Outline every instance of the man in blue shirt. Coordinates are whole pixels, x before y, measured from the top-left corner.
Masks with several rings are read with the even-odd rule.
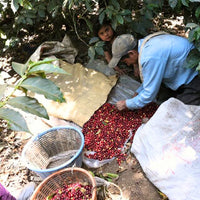
[[[177,98],[186,104],[196,105],[200,105],[200,78],[197,71],[193,68],[185,68],[184,66],[186,58],[189,53],[195,46],[185,38],[178,36],[167,34],[163,32],[157,34],[153,34],[145,38],[138,41],[130,34],[125,34],[118,36],[115,40],[112,45],[112,50],[113,56],[109,64],[109,68],[110,67],[116,66],[120,60],[128,65],[139,66],[140,72],[140,77],[142,81],[141,86],[137,89],[136,94],[133,98],[124,100],[117,102],[116,106],[120,111],[126,108],[131,109],[138,109],[143,107],[155,99],[159,91],[161,84],[162,83],[173,91],[173,97]]]

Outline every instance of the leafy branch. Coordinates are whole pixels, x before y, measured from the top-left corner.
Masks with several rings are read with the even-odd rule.
[[[0,119],[3,119],[7,121],[10,129],[17,131],[21,131],[30,132],[28,128],[25,120],[21,114],[13,108],[16,108],[28,113],[44,118],[49,119],[48,113],[47,112],[43,105],[42,105],[34,98],[27,95],[28,91],[44,95],[48,99],[59,102],[65,102],[63,95],[59,88],[50,80],[46,79],[46,75],[50,73],[56,74],[60,73],[61,74],[69,74],[59,67],[51,63],[56,60],[47,58],[43,60],[36,62],[29,61],[28,63],[24,64],[13,62],[12,65],[13,69],[22,77],[18,81],[14,86],[12,91],[5,97],[6,85],[0,85],[0,92],[1,90],[0,99],[1,99],[0,106]],[[14,95],[17,90],[21,90],[23,95],[21,96],[16,96]]]

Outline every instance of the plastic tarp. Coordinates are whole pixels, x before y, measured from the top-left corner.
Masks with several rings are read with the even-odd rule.
[[[136,89],[139,87],[140,83],[131,78],[130,76],[124,75],[117,78],[115,71],[109,68],[105,62],[99,59],[91,61],[84,66],[79,63],[74,64],[75,58],[78,52],[74,47],[68,36],[66,34],[62,42],[54,41],[47,41],[41,44],[37,49],[31,56],[28,60],[37,61],[47,57],[61,58],[61,60],[55,63],[72,75],[50,75],[48,78],[52,80],[56,85],[60,87],[63,93],[67,103],[60,103],[45,99],[42,95],[35,94],[34,98],[37,98],[40,103],[42,103],[47,110],[48,114],[53,117],[66,120],[71,121],[81,126],[88,120],[99,107],[107,101],[108,102],[114,104],[119,100],[123,100],[130,97],[134,94]]]
[[[164,193],[167,195],[170,200],[199,200],[200,194],[199,186],[200,184],[200,106],[192,106],[183,104],[182,102],[173,98],[171,98],[163,103],[162,103],[152,118],[144,125],[137,130],[132,143],[131,151],[136,157],[141,165],[142,168],[146,175],[152,183]]]
[[[73,64],[78,53],[78,51],[73,45],[70,39],[66,34],[65,36],[62,41],[63,42],[55,41],[47,41],[41,44],[36,50],[30,57],[28,61],[30,60],[34,61],[38,61],[46,57],[55,57],[63,60],[69,63]]]
[[[54,41],[47,41],[41,44],[37,49],[31,56],[28,60],[38,61],[46,57],[52,57],[62,59],[56,63],[58,65],[71,75],[64,75],[60,74],[56,75],[49,75],[48,78],[54,82],[61,90],[63,92],[66,103],[61,103],[55,102],[51,100],[47,100],[44,96],[36,94],[34,96],[39,102],[43,104],[47,111],[49,115],[58,118],[67,120],[72,121],[80,126],[82,126],[102,104],[106,102],[109,93],[112,88],[116,83],[117,79],[116,75],[107,76],[102,73],[92,69],[87,68],[83,66],[79,63],[73,64],[76,56],[78,52],[71,42],[70,38],[66,35],[62,42]]]
[[[45,99],[42,95],[35,95],[39,102],[43,104],[47,110],[48,114],[58,118],[67,120],[72,121],[80,126],[84,124],[102,104],[106,102],[108,94],[112,88],[116,83],[117,79],[115,75],[107,77],[103,74],[92,69],[85,68],[79,63],[73,65],[63,61],[60,61],[60,66],[67,72],[72,75],[63,75],[59,74],[59,75],[49,77],[49,79],[53,81],[61,90],[63,92],[66,103],[60,103],[50,100]]]

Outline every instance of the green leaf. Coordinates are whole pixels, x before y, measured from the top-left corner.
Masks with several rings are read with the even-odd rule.
[[[89,44],[95,43],[99,41],[99,37],[92,37],[89,42]]]
[[[63,95],[58,87],[51,81],[50,80],[39,77],[32,77],[27,79],[22,82],[21,87],[22,87],[33,92],[38,93],[43,95],[48,99],[49,99],[60,102],[65,102],[65,98],[64,100]]]
[[[189,7],[189,3],[188,5],[189,1],[190,0],[181,0],[182,4],[185,6]]]
[[[119,23],[119,24],[123,24],[124,22],[124,20],[122,16],[120,15],[116,15],[116,18]]]
[[[1,100],[3,96],[7,86],[7,84],[3,84],[5,85],[0,85],[0,100]]]
[[[11,129],[15,131],[23,131],[31,133],[30,132],[30,131],[27,126],[26,122],[22,115],[18,112],[14,110],[7,108],[0,108],[0,118],[5,120],[9,122],[8,123],[10,127],[10,129]]]
[[[188,23],[187,25],[186,23],[186,28],[188,28],[192,29],[197,27],[198,25],[195,23]]]
[[[131,11],[129,9],[125,9],[123,10],[122,10],[120,14],[123,15],[131,15]]]
[[[25,9],[30,10],[34,10],[32,9],[33,7],[30,1],[28,0],[18,0],[20,1],[20,5],[24,7]]]
[[[26,18],[26,23],[30,25],[33,25],[33,20],[30,18]]]
[[[25,14],[25,17],[33,19],[37,18],[36,12],[37,14],[37,12],[32,10],[28,10]]]
[[[95,56],[95,48],[92,46],[88,48],[88,56],[89,56],[91,60],[93,60]]]
[[[195,44],[195,48],[200,52],[200,42],[199,41],[195,41],[194,44]]]
[[[85,2],[85,3],[87,10],[91,12],[93,11],[91,7],[90,2],[87,0]]]
[[[19,0],[12,0],[11,3],[11,8],[14,13],[16,13],[19,8]]]
[[[199,43],[200,35],[200,26],[196,26],[196,27],[191,29],[189,32],[189,37],[188,38],[190,42],[192,42]]]
[[[95,45],[95,47],[103,47],[105,43],[104,41],[98,41]]]
[[[113,11],[114,10],[106,9],[105,11],[109,19],[112,19]]]
[[[117,10],[112,6],[114,5],[108,5],[107,8],[108,9],[113,11],[114,12]]]
[[[49,119],[49,117],[45,108],[34,98],[29,97],[25,96],[21,96],[17,97],[9,99],[7,103],[12,106],[20,109],[24,111],[44,118]]]
[[[200,2],[200,0],[190,0],[190,2]]]
[[[55,64],[48,64],[44,63],[44,64],[37,65],[33,67],[29,70],[28,74],[35,73],[39,73],[43,72],[46,73],[55,73],[64,74],[68,74],[66,71],[59,67],[54,65]]]
[[[124,20],[129,23],[133,22],[132,21],[132,20],[131,16],[124,16]]]
[[[114,0],[111,0],[111,4],[113,5],[116,10],[120,10],[120,3],[119,5],[118,1]]]
[[[102,47],[96,47],[95,50],[96,51],[98,55],[104,55],[104,51]]]
[[[39,9],[41,10],[38,10],[38,15],[42,18],[46,17],[45,16],[45,11],[43,9]]]
[[[117,26],[117,21],[115,17],[112,21],[112,23],[111,23],[114,30],[116,30]]]
[[[99,16],[99,20],[100,24],[102,24],[105,17],[105,9]]]
[[[200,71],[200,61],[196,69],[198,71]]]
[[[81,18],[84,19],[91,32],[93,31],[93,26],[90,20],[89,20],[84,17]]]
[[[196,9],[195,14],[196,18],[199,18],[200,16],[200,6]]]
[[[192,42],[195,40],[195,29],[193,29],[189,31],[189,34],[188,39],[191,43]]]
[[[135,32],[140,34],[144,36],[148,34],[148,30],[153,27],[153,24],[151,20],[149,19],[144,18],[146,17],[141,17],[140,20],[137,21],[135,20],[131,22],[131,26],[132,30],[136,31]]]
[[[38,7],[40,10],[46,10],[46,8],[45,4],[39,4]]]
[[[197,49],[193,49],[193,51],[192,49],[186,59],[185,67],[188,68],[193,68],[198,66],[196,65],[198,65],[200,61],[200,57],[199,54],[200,54],[198,50]]]
[[[169,0],[169,3],[170,7],[174,9],[176,6],[178,2],[177,0]]]
[[[100,41],[96,43],[95,46],[95,51],[96,51],[98,55],[104,55],[104,52],[103,47],[105,42],[104,41]]]
[[[154,18],[153,17],[153,11],[151,10],[146,10],[145,14],[143,15],[148,19]]]
[[[105,177],[112,178],[110,179],[114,178],[118,178],[120,176],[118,174],[110,173],[103,173],[104,178]]]
[[[45,200],[50,200],[57,194],[55,193],[52,194],[48,196],[47,196]]]
[[[23,76],[27,68],[28,67],[24,64],[19,63],[15,62],[12,62],[12,66],[16,73],[17,73],[21,76]]]
[[[44,64],[47,63],[45,64],[52,63],[54,61],[56,61],[58,59],[46,58],[45,59],[40,61],[34,62],[33,62],[30,60],[28,64],[29,65],[31,65],[29,67],[31,68],[38,65]]]
[[[102,11],[103,13],[104,8],[100,8],[98,11],[99,15]]]
[[[54,9],[55,8],[54,1],[52,1],[47,5],[47,10],[49,13],[52,13]],[[64,5],[66,3],[66,1],[65,2],[63,2]],[[68,1],[68,0],[67,0]]]
[[[147,9],[152,11],[160,6],[157,5],[159,4],[151,3],[147,5]]]

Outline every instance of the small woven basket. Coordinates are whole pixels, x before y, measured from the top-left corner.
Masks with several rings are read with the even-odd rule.
[[[84,145],[84,137],[82,133],[78,128],[71,126],[64,127],[56,127],[39,134],[35,137],[30,140],[25,146],[22,152],[22,158],[28,168],[38,174],[43,178],[45,178],[51,174],[55,172],[64,168],[72,166],[81,167],[82,163],[82,152]]]
[[[64,186],[62,185],[67,185],[72,183],[76,183],[85,182],[92,185],[92,199],[90,200],[97,200],[97,196],[96,183],[94,177],[86,170],[81,168],[75,167],[73,168],[67,168],[54,173],[48,177],[41,183],[38,186],[34,192],[31,198],[31,200],[44,200],[49,196],[53,194],[56,190],[61,188]]]

